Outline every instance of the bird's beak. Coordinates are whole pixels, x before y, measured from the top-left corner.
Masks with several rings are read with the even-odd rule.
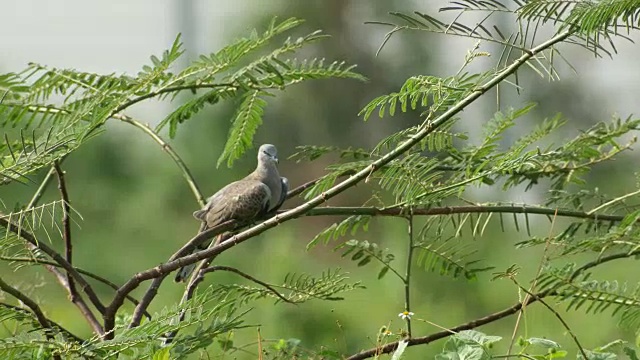
[[[272,158],[277,165],[279,162],[279,160],[277,156],[273,156]]]

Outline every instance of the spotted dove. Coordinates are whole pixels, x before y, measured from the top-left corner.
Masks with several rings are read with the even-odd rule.
[[[247,225],[253,221],[275,213],[285,200],[288,189],[288,179],[280,177],[276,164],[278,163],[277,150],[273,144],[263,144],[259,149],[257,157],[258,161],[256,169],[250,174],[241,180],[230,183],[211,196],[204,208],[193,213],[194,217],[203,222],[202,231],[216,226],[230,220],[234,220],[239,225]],[[192,264],[179,269],[175,278],[175,282],[186,281],[196,265]],[[210,246],[210,241],[199,245],[195,251],[206,249]]]

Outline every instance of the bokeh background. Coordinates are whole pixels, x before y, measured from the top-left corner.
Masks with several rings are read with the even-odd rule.
[[[376,52],[388,28],[364,22],[390,20],[389,11],[411,12],[415,10],[434,14],[446,1],[359,1],[140,0],[136,1],[24,0],[2,3],[0,14],[0,72],[19,71],[29,62],[102,73],[136,73],[152,54],[160,54],[181,33],[186,51],[181,66],[201,53],[212,53],[235,38],[262,28],[274,15],[284,19],[293,16],[308,20],[296,35],[320,28],[333,37],[305,49],[302,55],[358,63],[358,70],[370,79],[367,83],[345,80],[307,82],[277,94],[270,102],[254,145],[269,142],[279,146],[282,173],[295,186],[322,175],[331,158],[307,164],[285,160],[302,144],[348,147],[370,147],[386,135],[416,121],[415,114],[363,121],[356,114],[371,98],[398,89],[407,77],[416,74],[449,75],[456,72],[473,41],[425,33],[401,33],[392,38],[377,58]],[[122,283],[134,273],[161,263],[197,231],[198,225],[191,215],[198,205],[175,167],[152,141],[136,129],[113,121],[105,132],[64,161],[72,205],[83,217],[73,230],[76,265]],[[391,275],[377,281],[377,265],[359,268],[332,250],[333,246],[304,249],[316,233],[340,218],[314,217],[288,222],[224,254],[215,261],[237,267],[265,281],[278,283],[290,272],[318,274],[330,267],[342,267],[368,288],[349,293],[342,302],[312,302],[296,306],[263,300],[248,315],[247,324],[260,324],[263,338],[298,338],[306,348],[317,349],[322,345],[346,354],[374,346],[376,334],[383,324],[395,331],[403,326],[397,315],[403,308],[403,288]],[[640,74],[637,63],[639,48],[628,42],[617,41],[618,55],[600,60],[578,47],[561,48],[578,73],[560,65],[562,81],[550,82],[531,73],[521,75],[522,93],[503,89],[503,104],[517,106],[533,100],[540,103],[535,112],[509,133],[506,144],[542,119],[561,112],[571,121],[556,140],[599,121],[607,121],[615,114],[625,117],[637,112]],[[490,272],[471,284],[415,269],[413,307],[416,316],[449,327],[499,310],[516,302],[520,293],[507,281],[490,281]],[[182,126],[172,144],[193,172],[203,192],[210,195],[226,183],[243,176],[255,165],[254,152],[249,153],[231,169],[214,166],[224,144],[235,103],[227,103],[206,109]],[[79,334],[89,335],[90,330],[47,272],[24,269],[15,273],[2,265],[2,274],[24,289],[38,289],[38,299],[51,317]],[[470,239],[488,264],[503,270],[515,263],[522,267],[523,281],[537,268],[541,254],[538,249],[514,249],[514,244],[529,237],[509,227],[502,233],[498,224],[481,238]],[[568,323],[577,329],[584,347],[592,348],[619,337],[633,342],[635,329],[619,329],[609,313],[587,316],[578,311],[566,314]],[[599,166],[589,177],[591,185],[612,196],[633,190],[634,157],[626,154],[613,164]],[[390,248],[397,256],[396,265],[403,263],[405,244],[403,220],[375,220],[369,232],[358,236]],[[573,343],[552,314],[538,306],[532,306],[524,328],[527,336],[548,336],[571,349]],[[477,140],[480,126],[496,111],[495,98],[487,98],[465,111],[457,128]],[[484,190],[471,195],[480,200],[541,203],[544,192]],[[154,125],[180,102],[149,101],[132,108],[129,115]],[[8,209],[28,201],[35,189],[32,185],[11,184],[0,188],[0,198]],[[151,309],[155,312],[178,301],[183,287],[166,281]],[[607,266],[600,278],[620,278],[638,282],[626,263]],[[329,201],[329,205],[357,205],[366,199],[365,192],[357,190]],[[480,329],[488,333],[510,337],[514,317]],[[428,358],[441,350],[443,341],[409,350],[410,358]],[[236,345],[257,340],[254,329],[236,333]],[[414,322],[414,334],[424,335],[438,330],[430,325]],[[533,222],[539,236],[552,230],[545,218]],[[256,346],[232,357],[255,359]],[[244,281],[237,278],[215,274],[208,281]],[[44,200],[57,199],[57,189],[51,186]],[[492,59],[480,59],[476,69],[491,65]],[[110,299],[112,291],[99,287],[100,295]],[[497,51],[494,47],[483,45],[480,50]],[[503,26],[512,26],[512,20],[505,18]]]

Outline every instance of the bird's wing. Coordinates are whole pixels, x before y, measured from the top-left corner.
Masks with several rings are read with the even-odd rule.
[[[251,180],[241,180],[232,183],[224,187],[211,197],[205,208],[193,214],[195,217],[206,223],[209,228],[217,225],[229,220],[234,220],[240,223],[250,222],[267,207],[271,194],[270,189],[266,185],[259,181]]]

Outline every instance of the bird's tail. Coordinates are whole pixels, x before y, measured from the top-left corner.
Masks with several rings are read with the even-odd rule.
[[[186,282],[196,267],[197,263],[192,264],[188,265],[181,268],[177,271],[175,278],[174,277],[175,282]],[[201,244],[194,249],[191,254],[192,254],[198,251],[204,250],[208,248],[211,242],[206,242]]]
[[[198,245],[191,253],[192,254],[199,251],[204,250],[219,244],[229,238],[230,233],[223,233],[215,237],[214,241],[206,241],[203,243]],[[183,267],[178,270],[174,279],[176,283],[177,282],[187,282],[192,273],[196,267],[198,263],[194,263]],[[206,225],[200,228],[200,232],[206,230]],[[208,263],[210,263],[216,256],[210,258]]]

